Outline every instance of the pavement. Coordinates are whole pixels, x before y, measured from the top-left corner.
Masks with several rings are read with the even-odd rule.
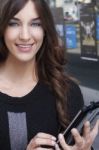
[[[77,79],[79,80],[81,90],[84,98],[85,104],[89,104],[92,101],[99,101],[99,61],[97,62],[93,61],[83,60],[80,58],[80,54],[74,54],[70,53],[69,55],[68,53],[68,67],[67,65],[66,69],[69,73],[69,74],[73,76]],[[93,145],[94,149],[95,150],[99,150],[99,133]]]

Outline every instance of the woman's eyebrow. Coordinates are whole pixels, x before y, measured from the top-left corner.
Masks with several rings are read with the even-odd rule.
[[[31,21],[40,21],[40,17],[35,18],[31,19]]]
[[[15,17],[14,17],[10,20],[20,21],[20,19],[19,19]]]
[[[38,18],[32,18],[31,21],[40,21],[40,17],[36,17]],[[20,21],[20,19],[15,17],[14,17],[10,20]]]

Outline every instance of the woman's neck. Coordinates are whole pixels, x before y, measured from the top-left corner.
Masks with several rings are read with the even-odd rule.
[[[2,64],[0,70],[1,75],[6,79],[12,82],[22,83],[30,81],[30,82],[35,81],[35,82],[39,79],[37,78],[36,65],[35,60],[32,60],[28,62],[23,62],[13,59],[8,58],[5,63]]]

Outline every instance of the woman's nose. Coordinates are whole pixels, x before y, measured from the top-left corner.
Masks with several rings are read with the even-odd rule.
[[[27,41],[29,41],[31,37],[31,34],[28,27],[22,27],[20,31],[20,32],[19,36],[20,40]]]

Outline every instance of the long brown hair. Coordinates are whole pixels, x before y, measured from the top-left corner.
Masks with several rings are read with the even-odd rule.
[[[66,81],[69,78],[65,75],[64,70],[64,66],[66,62],[65,57],[65,49],[61,46],[59,45],[59,41],[57,33],[55,27],[52,15],[50,10],[47,4],[44,0],[30,0],[34,2],[39,16],[41,20],[42,26],[44,30],[45,34],[43,43],[40,49],[37,54],[36,59],[37,63],[38,75],[39,79],[42,80],[47,83],[55,95],[56,99],[56,103],[58,115],[60,123],[62,126],[66,126],[68,123],[67,115],[66,110],[67,110],[66,105],[67,98],[66,96],[67,94],[66,93],[68,89],[68,85]],[[8,55],[8,51],[5,45],[3,38],[4,32],[8,24],[9,20],[19,12],[25,5],[29,0],[0,0],[0,61],[5,61]]]

